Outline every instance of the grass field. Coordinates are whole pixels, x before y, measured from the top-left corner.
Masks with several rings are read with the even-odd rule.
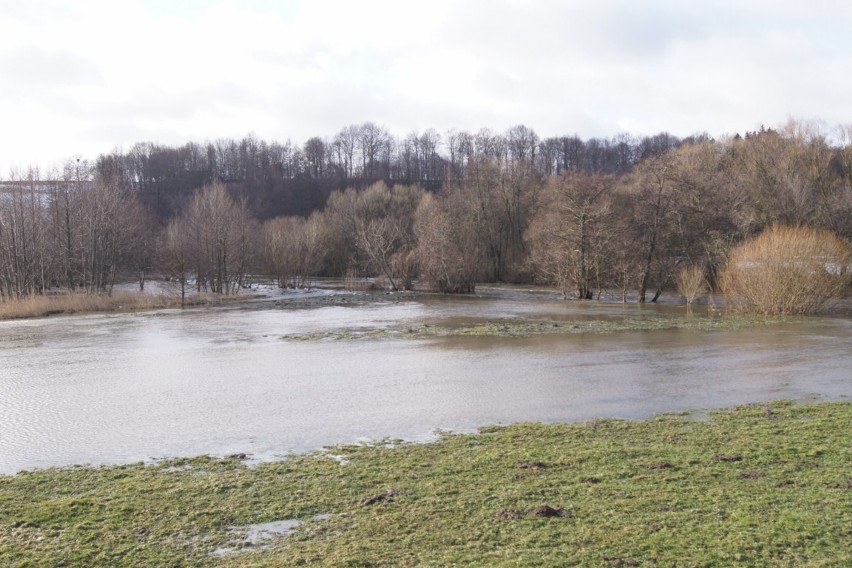
[[[701,420],[687,415],[667,415],[645,421],[600,420],[579,424],[528,424],[486,428],[472,435],[448,435],[433,444],[384,444],[339,447],[322,454],[293,456],[284,461],[247,468],[242,457],[177,459],[151,465],[45,470],[0,477],[0,566],[546,566],[852,566],[852,402],[836,402],[802,406],[778,402],[711,412]],[[249,525],[290,519],[303,521],[287,534],[274,535]]]

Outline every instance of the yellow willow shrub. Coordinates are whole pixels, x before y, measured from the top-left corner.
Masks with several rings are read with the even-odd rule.
[[[689,266],[684,268],[678,273],[676,281],[678,291],[686,300],[688,311],[691,310],[691,306],[697,296],[705,290],[705,271],[703,266]]]
[[[725,296],[728,307],[734,310],[767,315],[804,315],[820,312],[830,307],[833,301],[843,296],[852,281],[852,250],[845,242],[829,231],[805,227],[774,225],[758,236],[733,249],[720,278],[720,287]]]

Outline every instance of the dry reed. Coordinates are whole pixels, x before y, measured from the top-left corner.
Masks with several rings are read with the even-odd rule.
[[[109,295],[71,293],[44,295],[34,295],[15,300],[0,302],[0,319],[11,319],[34,318],[60,314],[67,314],[148,310],[180,307],[181,301],[178,295],[123,292]],[[187,305],[200,305],[220,302],[220,298],[207,295],[198,295],[187,299]]]

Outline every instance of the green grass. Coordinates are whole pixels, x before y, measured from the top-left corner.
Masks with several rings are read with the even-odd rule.
[[[43,470],[0,478],[0,566],[416,566],[633,566],[852,566],[852,449],[852,403],[842,402],[800,406],[781,402],[711,412],[709,420],[695,420],[686,415],[667,415],[645,421],[598,420],[582,424],[528,424],[485,428],[473,435],[447,435],[436,443],[339,447],[331,451],[345,458],[344,465],[322,454],[297,456],[249,469],[238,459],[195,458],[171,460],[157,465]],[[246,545],[242,525],[294,518],[306,521],[294,533],[259,546]],[[533,512],[544,504],[561,511],[562,516],[538,517]],[[221,557],[210,555],[221,546],[238,551]],[[328,519],[312,520],[317,514],[331,514]]]

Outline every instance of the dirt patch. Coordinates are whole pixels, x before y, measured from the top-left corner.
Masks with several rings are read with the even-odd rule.
[[[547,518],[552,517],[558,517],[569,518],[573,517],[573,513],[570,511],[563,508],[555,508],[548,505],[542,505],[537,507],[530,512],[530,515],[534,517],[543,517]]]
[[[622,557],[603,557],[603,560],[607,562],[612,566],[639,566],[640,562],[634,559]]]
[[[543,469],[550,467],[546,463],[539,461],[519,461],[515,463],[516,467],[523,469],[532,469],[536,470]]]
[[[573,512],[563,508],[552,507],[545,504],[534,508],[526,512],[518,509],[510,509],[502,508],[497,511],[497,516],[504,519],[513,520],[529,517],[538,518],[550,518],[554,517],[569,518],[573,518]]]
[[[737,462],[742,461],[743,457],[741,454],[723,455],[718,455],[718,454],[713,457],[713,461],[722,462]]]
[[[671,469],[675,466],[669,462],[657,462],[655,463],[647,464],[646,467],[652,470],[658,470]]]
[[[381,493],[364,498],[359,501],[359,504],[363,506],[370,506],[385,502],[393,501],[400,493],[392,488]]]
[[[591,476],[586,476],[588,477],[584,477],[580,478],[580,482],[590,484],[596,484],[601,482],[601,479],[597,477]]]
[[[764,473],[759,471],[753,470],[746,470],[748,471],[743,471],[738,474],[738,477],[742,479],[755,479],[764,477],[765,475]]]

